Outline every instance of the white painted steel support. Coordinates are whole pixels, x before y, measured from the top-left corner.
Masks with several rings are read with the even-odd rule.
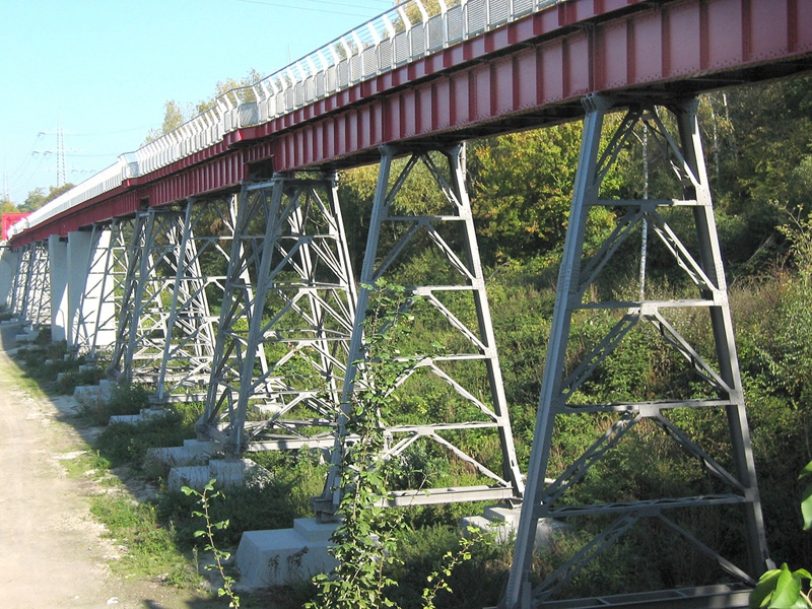
[[[68,271],[67,240],[55,235],[51,235],[48,240],[50,291],[51,313],[51,338],[53,342],[67,340],[70,315],[68,305],[68,284],[69,276]]]
[[[322,497],[314,503],[322,518],[334,514],[340,500],[340,467],[346,434],[345,423],[366,383],[365,375],[371,372],[364,332],[368,316],[376,307],[376,291],[369,288],[381,280],[398,283],[404,268],[408,268],[410,300],[404,305],[416,325],[455,335],[448,346],[423,345],[424,351],[418,354],[404,353],[404,368],[391,392],[402,401],[403,412],[380,412],[386,442],[384,457],[410,463],[421,454],[462,464],[475,475],[475,482],[452,488],[441,480],[434,484],[428,471],[425,480],[411,481],[390,492],[390,505],[438,504],[490,500],[521,500],[523,484],[518,467],[469,198],[465,183],[465,161],[463,145],[445,148],[404,146],[383,147],[354,323],[348,368],[342,398],[342,415],[330,472]],[[412,175],[420,171],[432,186],[421,191],[420,209],[399,197],[409,193]],[[476,449],[481,442],[499,444],[499,456],[486,461]],[[423,392],[429,392],[428,404],[421,404]],[[395,158],[406,155],[405,163],[396,165]],[[416,259],[422,262],[415,267],[407,266]]]
[[[164,349],[168,336],[168,311],[178,271],[178,249],[181,239],[184,213],[176,208],[153,208],[136,213],[131,240],[128,249],[128,261],[115,347],[110,368],[124,381],[153,385],[157,383],[164,356]]]
[[[16,271],[14,275],[9,307],[11,312],[21,321],[23,321],[23,308],[26,286],[28,279],[28,274],[30,255],[30,246],[25,246],[17,251],[17,264]]]
[[[217,303],[222,300],[228,259],[228,244],[233,238],[236,209],[233,196],[225,199],[187,201],[183,211],[180,240],[173,249],[167,251],[163,261],[168,269],[175,268],[174,278],[169,272],[164,282],[172,295],[168,306],[167,333],[156,385],[156,399],[161,402],[176,399],[205,399],[206,393],[202,389],[208,380],[213,360],[216,318],[210,314],[209,298],[214,297]]]
[[[735,585],[674,589],[632,596],[566,600],[566,607],[595,606],[635,607],[730,606],[746,597],[746,590],[769,564],[721,254],[701,147],[694,100],[616,100],[599,96],[587,98],[584,132],[544,372],[535,434],[510,579],[501,606],[506,609],[555,606],[567,585],[581,569],[638,527],[648,523],[674,534],[686,547],[716,564],[721,576]],[[584,481],[591,469],[615,446],[641,428],[663,431],[681,452],[695,461],[709,481],[693,496],[632,498],[627,493],[613,501],[599,500],[586,504],[572,498],[568,491]],[[703,385],[703,391],[689,385],[687,397],[664,396],[620,403],[590,403],[588,381],[631,331],[650,328]],[[670,260],[684,271],[698,295],[685,299],[657,300],[644,296],[638,301],[615,301],[590,298],[602,270],[613,263],[623,243],[644,223]],[[602,180],[634,129],[641,121],[662,146],[680,195],[670,199],[602,200],[599,195]],[[541,575],[540,585],[530,584],[536,524],[539,518],[558,518],[593,535],[590,541],[556,569]],[[748,559],[739,567],[682,524],[678,516],[687,510],[692,514],[713,512],[739,516]],[[582,455],[565,455],[563,469],[550,463],[555,427],[574,415],[600,417],[606,430]],[[694,442],[679,422],[693,414],[718,417],[728,422],[730,454],[719,456]],[[568,351],[573,315],[599,311],[612,311],[617,325],[593,348],[575,345]],[[623,212],[613,233],[590,259],[584,261],[584,237],[591,207],[615,207]],[[681,309],[695,325],[701,316],[689,317],[695,310],[708,312],[716,353],[702,355],[668,318]],[[600,144],[605,115],[618,105],[629,110],[603,151]],[[688,246],[669,223],[663,208],[688,215],[684,221],[693,227],[696,246]],[[679,132],[674,134],[660,114],[668,111]],[[573,364],[573,351],[581,353]]]
[[[71,340],[69,344],[75,354],[95,358],[99,352],[108,350],[115,342],[120,306],[120,295],[122,291],[127,267],[126,241],[131,231],[132,220],[128,219],[114,219],[110,223],[96,224],[88,231],[71,232],[68,237],[68,254],[71,278],[69,284],[69,307],[71,311]]]
[[[37,328],[46,326],[50,323],[51,315],[49,263],[47,242],[36,242],[27,246],[26,280],[23,294],[21,315],[32,327]]]
[[[13,311],[13,301],[15,284],[18,278],[21,255],[20,251],[5,247],[0,250],[0,301],[9,311]]]
[[[67,294],[69,322],[66,334],[66,338],[69,350],[74,353],[77,347],[77,339],[78,321],[81,317],[80,308],[83,293],[88,285],[88,262],[93,235],[93,231],[73,231],[68,233],[67,242],[67,252],[66,256],[68,277]]]
[[[198,428],[203,435],[224,443],[228,451],[284,449],[333,445],[341,379],[344,374],[355,301],[353,281],[334,175],[311,176],[278,175],[264,183],[245,185],[240,196],[237,222],[221,315],[206,409]]]

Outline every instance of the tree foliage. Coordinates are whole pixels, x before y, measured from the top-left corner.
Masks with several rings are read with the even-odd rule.
[[[541,252],[559,248],[565,234],[579,152],[582,129],[580,123],[569,123],[558,126],[515,133],[488,139],[474,146],[469,158],[473,189],[472,204],[477,226],[485,250],[496,258],[522,258],[533,252]],[[620,174],[618,168],[614,168],[603,182],[607,196],[617,195],[621,186]]]
[[[44,189],[39,187],[29,192],[28,196],[23,203],[19,207],[19,211],[35,211],[56,198],[74,187],[73,183],[66,183],[61,186],[51,186],[46,194]]]

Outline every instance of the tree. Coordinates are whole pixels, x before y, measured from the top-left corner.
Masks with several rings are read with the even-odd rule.
[[[17,206],[7,197],[3,197],[0,201],[0,213],[4,213],[17,212],[18,210]]]
[[[202,101],[197,104],[195,109],[198,114],[205,112],[213,107],[217,98],[234,89],[239,89],[238,98],[240,103],[246,103],[256,101],[256,97],[253,91],[250,87],[262,79],[262,75],[254,69],[251,69],[246,76],[239,80],[231,78],[218,82],[216,86],[214,95],[209,99]]]
[[[239,81],[231,78],[217,82],[213,96],[196,104],[189,112],[184,112],[177,101],[171,100],[166,101],[164,105],[164,118],[160,129],[153,129],[149,131],[143,143],[147,144],[176,129],[195,115],[201,114],[214,107],[217,98],[232,89],[243,89],[239,95],[240,104],[256,100],[256,96],[249,87],[261,79],[261,74],[252,68],[245,77]]]
[[[61,186],[51,186],[46,194],[43,188],[39,187],[29,192],[28,196],[23,203],[19,207],[19,211],[33,211],[38,209],[74,187],[73,183],[66,183]]]
[[[565,233],[580,149],[582,127],[579,121],[562,125],[509,134],[487,139],[473,146],[469,156],[469,168],[472,184],[472,206],[484,253],[491,258],[520,258],[540,252],[561,247]],[[613,169],[604,181],[604,189],[608,195],[616,195],[621,183],[618,171]]]
[[[181,126],[186,120],[182,111],[178,103],[173,100],[168,100],[164,105],[164,118],[160,129],[154,129],[150,130],[145,139],[145,144],[151,143],[164,135]]]

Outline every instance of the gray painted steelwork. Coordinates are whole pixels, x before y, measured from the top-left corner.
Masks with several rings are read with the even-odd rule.
[[[198,428],[203,435],[224,444],[229,452],[238,453],[244,450],[286,449],[292,445],[332,446],[340,393],[340,382],[344,375],[355,302],[355,291],[334,174],[309,176],[277,175],[268,182],[244,185],[241,195],[205,411]]]
[[[700,141],[695,99],[614,99],[598,96],[585,99],[587,110],[580,157],[545,366],[535,434],[511,574],[501,607],[508,609],[554,606],[593,606],[588,599],[557,601],[559,593],[581,569],[624,537],[641,521],[654,519],[661,528],[671,530],[687,547],[715,562],[724,575],[745,588],[751,586],[769,562],[722,261]],[[632,430],[645,421],[663,430],[685,454],[697,461],[720,490],[712,494],[684,497],[667,497],[584,504],[567,497],[567,491],[583,480],[591,469]],[[583,404],[577,393],[588,393],[588,379],[607,360],[630,331],[648,324],[703,382],[709,399],[645,399],[638,402]],[[638,226],[644,224],[698,290],[698,297],[684,300],[590,301],[589,289]],[[601,200],[599,194],[602,181],[637,124],[647,125],[649,139],[658,139],[682,191],[680,199],[624,201]],[[535,531],[538,518],[561,518],[575,528],[588,517],[602,517],[600,531],[568,560],[544,576],[538,586],[530,585]],[[675,510],[719,510],[725,506],[738,506],[744,530],[748,564],[736,565],[676,521]],[[586,413],[612,418],[614,423],[585,451],[559,471],[551,463],[554,427],[568,417]],[[731,451],[723,460],[732,462],[731,470],[691,439],[670,414],[699,409],[726,415]],[[591,351],[587,349],[576,364],[567,361],[572,316],[588,308],[615,311],[617,323]],[[664,314],[680,309],[708,311],[715,347],[715,358],[702,355]],[[608,205],[626,211],[614,231],[590,259],[584,260],[585,232],[591,207]],[[692,214],[696,245],[689,247],[674,231],[662,212],[662,207],[682,207]],[[697,606],[695,595],[666,590],[638,597],[652,606]],[[628,110],[605,148],[601,149],[601,136],[606,114],[621,106]],[[622,597],[605,597],[599,606],[629,606],[631,601]],[[722,598],[718,606],[734,606]]]
[[[439,352],[431,345],[402,371],[393,392],[405,389],[410,381],[427,375],[447,386],[450,397],[464,405],[455,420],[440,420],[434,410],[442,404],[430,404],[420,423],[392,422],[391,413],[380,413],[385,440],[384,457],[390,459],[405,459],[410,449],[420,445],[464,463],[480,480],[474,485],[446,488],[393,488],[388,504],[409,505],[472,501],[521,499],[523,488],[516,457],[468,193],[466,188],[464,147],[459,145],[435,150],[430,147],[383,147],[362,271],[347,372],[343,387],[342,414],[330,472],[322,497],[315,504],[322,517],[331,517],[340,502],[340,467],[346,433],[346,419],[365,384],[367,345],[363,334],[375,299],[373,286],[380,280],[390,278],[397,265],[413,256],[434,254],[442,270],[419,278],[416,285],[405,286],[411,297],[405,305],[416,318],[414,323],[439,323],[456,331],[458,340],[446,352]],[[420,166],[431,185],[431,193],[420,191],[423,198],[433,197],[432,209],[416,211],[401,203],[397,197],[410,191],[410,178]],[[497,465],[485,462],[465,439],[489,433],[497,437],[501,457]],[[468,365],[478,377],[478,387],[466,387],[457,372]],[[398,167],[394,159],[405,155],[406,162]]]
[[[128,270],[127,240],[131,230],[132,220],[123,218],[117,218],[106,224],[95,224],[91,229],[86,254],[84,281],[80,291],[78,305],[72,313],[73,317],[71,323],[72,351],[77,355],[84,355],[95,360],[100,348],[107,348],[115,335],[120,314],[120,300],[116,297],[123,289]],[[99,340],[106,336],[108,340]]]
[[[22,294],[21,305],[19,313],[32,327],[37,328],[50,325],[51,308],[49,264],[47,242],[36,242],[27,246],[24,255],[25,282]]]

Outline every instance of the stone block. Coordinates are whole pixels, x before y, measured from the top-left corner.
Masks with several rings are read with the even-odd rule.
[[[286,585],[307,581],[318,573],[326,573],[332,570],[336,564],[334,559],[329,553],[329,538],[337,525],[316,523],[313,519],[297,519],[294,523],[294,528],[262,531],[250,531],[243,533],[236,555],[236,565],[240,574],[238,588],[245,591],[274,586]]]
[[[465,517],[460,520],[460,527],[465,529],[470,525],[484,530],[493,532],[500,542],[510,541],[514,538],[519,525],[521,507],[512,508],[506,507],[489,507],[484,510],[484,516],[477,516]],[[566,530],[566,524],[550,518],[541,518],[537,524],[535,539],[535,548],[545,547],[552,542],[553,535]]]

